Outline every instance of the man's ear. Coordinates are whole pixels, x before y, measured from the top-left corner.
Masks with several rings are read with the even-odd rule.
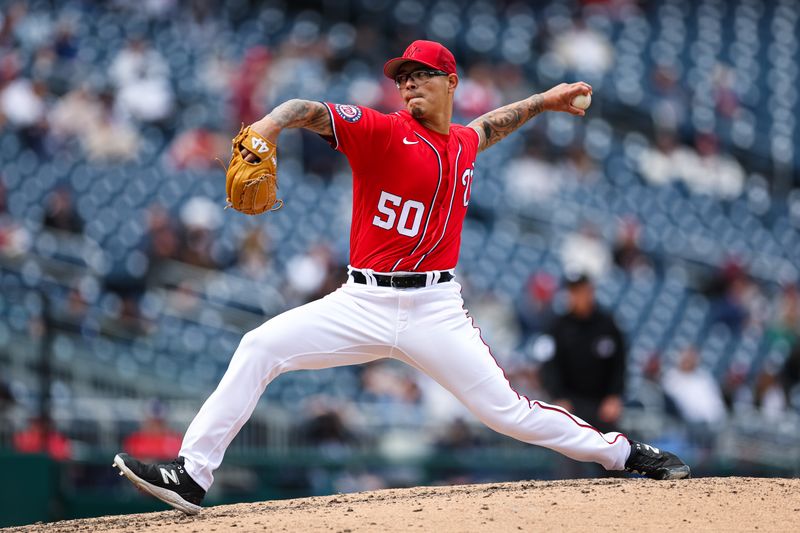
[[[454,92],[459,82],[459,78],[458,78],[457,74],[452,74],[448,75],[448,90]]]

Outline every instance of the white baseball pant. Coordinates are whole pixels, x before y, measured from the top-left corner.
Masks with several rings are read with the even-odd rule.
[[[463,306],[459,283],[452,281],[415,289],[398,289],[356,284],[351,280],[334,292],[321,299],[280,314],[244,335],[219,385],[203,405],[186,432],[180,453],[185,459],[186,470],[199,485],[208,491],[213,481],[213,473],[220,465],[227,447],[250,416],[267,385],[280,374],[294,370],[317,369],[364,363],[383,358],[398,359],[428,374],[468,407],[477,418],[494,430],[522,441],[551,449],[576,460],[599,463],[608,470],[621,470],[630,452],[629,441],[619,433],[602,433],[562,408],[539,401],[532,401],[514,391]]]

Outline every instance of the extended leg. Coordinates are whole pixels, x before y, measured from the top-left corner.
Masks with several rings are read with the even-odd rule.
[[[286,312],[245,334],[217,388],[206,401],[190,425],[184,437],[180,455],[186,459],[186,469],[195,481],[207,491],[213,481],[212,472],[220,465],[227,447],[251,415],[260,397],[269,383],[282,373],[295,370],[327,368],[368,362],[388,355],[388,348],[381,345],[381,340],[358,326],[359,315],[364,313],[348,298],[337,292],[323,299]],[[376,319],[364,316],[373,323]]]
[[[416,295],[415,315],[410,318],[408,327],[400,336],[399,347],[403,353],[394,355],[400,359],[405,359],[428,374],[462,401],[481,421],[494,430],[525,442],[549,448],[576,460],[597,462],[609,470],[623,470],[631,448],[628,439],[620,433],[603,433],[561,408],[538,400],[530,400],[514,391],[469,318],[461,307],[457,292],[454,297],[441,290],[438,295],[428,290],[426,296]]]

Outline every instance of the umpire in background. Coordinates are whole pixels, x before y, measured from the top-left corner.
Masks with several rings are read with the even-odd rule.
[[[555,318],[543,339],[540,353],[546,361],[542,369],[543,384],[550,394],[553,402],[572,412],[592,425],[606,431],[614,430],[622,412],[622,397],[624,390],[626,363],[626,342],[611,314],[599,308],[595,303],[594,287],[590,278],[584,274],[568,274],[565,281],[568,297],[566,313]]]

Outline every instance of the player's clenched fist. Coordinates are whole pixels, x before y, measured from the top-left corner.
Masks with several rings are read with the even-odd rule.
[[[550,111],[557,111],[568,112],[575,115],[585,116],[585,108],[578,107],[574,104],[580,103],[582,99],[574,100],[579,96],[590,96],[592,93],[592,87],[588,84],[584,82],[570,83],[572,84],[562,83],[542,93],[544,109]],[[586,107],[589,107],[587,102]]]
[[[255,215],[278,209],[282,206],[282,201],[277,199],[277,164],[276,145],[257,133],[250,127],[242,128],[232,142],[232,154],[226,173],[227,206],[249,215]]]

